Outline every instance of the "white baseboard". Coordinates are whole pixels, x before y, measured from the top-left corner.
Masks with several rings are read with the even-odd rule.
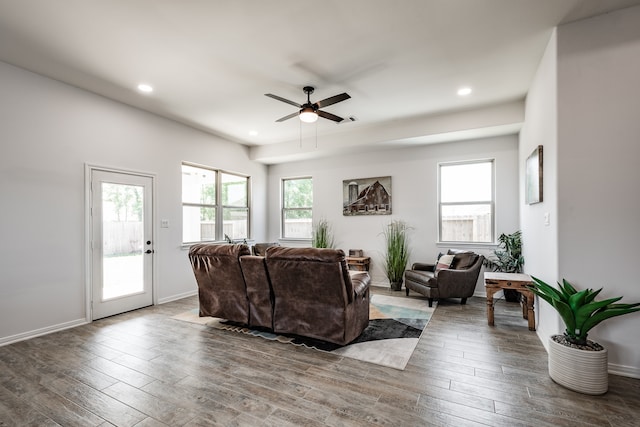
[[[163,298],[158,300],[158,304],[163,304],[167,303],[181,299],[192,296],[197,295],[197,289],[190,291],[181,294],[171,295],[173,296]]]
[[[0,338],[0,346],[2,346],[29,339],[48,334],[79,326],[89,323],[86,319],[83,318],[72,321],[50,326],[43,328],[25,332],[18,334],[6,337]]]
[[[84,318],[50,326],[5,337],[0,337],[0,346],[2,346],[52,333],[91,323]],[[192,296],[197,294],[197,289],[195,290],[175,295],[159,300],[157,304],[162,304],[188,297]]]
[[[389,289],[390,287],[389,282],[387,281],[379,281],[373,280],[370,282],[370,286],[376,287],[379,288],[385,288]]]
[[[609,363],[608,366],[608,370],[609,374],[616,375],[633,378],[640,379],[640,368],[636,367],[620,365]]]

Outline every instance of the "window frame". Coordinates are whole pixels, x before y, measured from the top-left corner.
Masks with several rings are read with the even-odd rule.
[[[234,239],[234,241],[238,241],[242,239],[249,240],[251,237],[251,176],[240,173],[189,162],[181,162],[181,174],[184,166],[201,169],[214,173],[215,179],[215,199],[214,204],[205,203],[181,202],[184,211],[184,206],[203,208],[211,208],[215,209],[215,236],[213,240],[184,241],[184,230],[182,236],[182,244],[187,246],[200,243],[218,243],[225,242],[224,235],[224,209],[245,209],[247,217],[247,236],[239,239]],[[222,204],[223,190],[222,174],[232,175],[246,179],[246,206],[226,205]],[[183,215],[182,222],[184,228],[184,216]],[[184,193],[182,196],[184,200]]]
[[[495,246],[496,242],[496,207],[495,203],[496,193],[496,162],[495,158],[481,159],[444,162],[439,162],[437,170],[437,210],[438,244],[453,245]],[[459,166],[476,164],[491,163],[491,200],[475,201],[442,202],[442,168],[450,166]],[[491,228],[490,233],[491,241],[467,241],[443,240],[443,217],[442,219],[443,206],[457,206],[467,205],[489,205],[491,213],[490,226]]]
[[[308,237],[290,237],[285,235],[285,226],[286,212],[293,211],[311,211],[311,218],[313,218],[313,176],[299,176],[297,177],[293,177],[281,178],[280,193],[281,193],[280,202],[281,207],[280,212],[280,239],[287,240],[295,240],[312,241],[312,230]],[[303,180],[307,179],[311,181],[312,194],[311,199],[312,199],[311,206],[307,207],[285,208],[285,181]]]

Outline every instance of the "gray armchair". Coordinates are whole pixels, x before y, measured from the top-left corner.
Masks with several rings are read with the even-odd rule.
[[[410,289],[427,297],[429,307],[431,307],[434,299],[437,300],[445,298],[461,298],[461,304],[466,304],[467,298],[473,295],[484,260],[483,256],[472,252],[449,250],[448,254],[454,255],[453,261],[448,269],[443,269],[436,272],[436,264],[414,263],[410,270],[405,271],[405,280],[406,294],[408,297]]]

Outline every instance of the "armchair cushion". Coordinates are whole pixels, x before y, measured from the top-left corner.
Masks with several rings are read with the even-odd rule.
[[[477,260],[479,255],[471,251],[467,251],[449,250],[448,253],[450,255],[454,255],[454,258],[450,268],[458,270],[466,269],[470,268]]]
[[[454,260],[455,255],[446,254],[448,255],[444,255],[439,258],[436,265],[435,270],[436,276],[440,270],[450,268],[451,265]]]

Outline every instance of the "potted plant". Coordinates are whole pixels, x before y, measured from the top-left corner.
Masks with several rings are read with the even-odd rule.
[[[409,228],[404,221],[395,220],[389,223],[386,227],[383,232],[386,244],[383,265],[392,290],[399,291],[402,287],[403,277],[409,257],[408,240],[407,232]]]
[[[568,282],[564,279],[557,289],[534,277],[534,284],[529,287],[532,292],[547,302],[557,310],[565,325],[566,329],[562,335],[552,335],[549,340],[549,375],[555,382],[572,390],[587,394],[604,394],[608,388],[608,357],[607,350],[599,344],[587,339],[588,332],[594,327],[606,319],[634,312],[640,311],[640,303],[628,304],[617,303],[623,297],[616,297],[598,301],[594,299],[603,289],[594,290],[586,289],[578,291]]]
[[[522,255],[522,242],[521,231],[517,231],[511,234],[501,234],[498,239],[499,243],[498,249],[494,250],[494,257],[485,259],[485,265],[494,271],[510,273],[522,273],[524,262],[524,258]],[[519,302],[519,294],[516,290],[508,289],[503,290],[506,302]]]
[[[312,237],[312,247],[317,248],[334,248],[334,240],[330,224],[326,219],[321,219],[313,226]]]

